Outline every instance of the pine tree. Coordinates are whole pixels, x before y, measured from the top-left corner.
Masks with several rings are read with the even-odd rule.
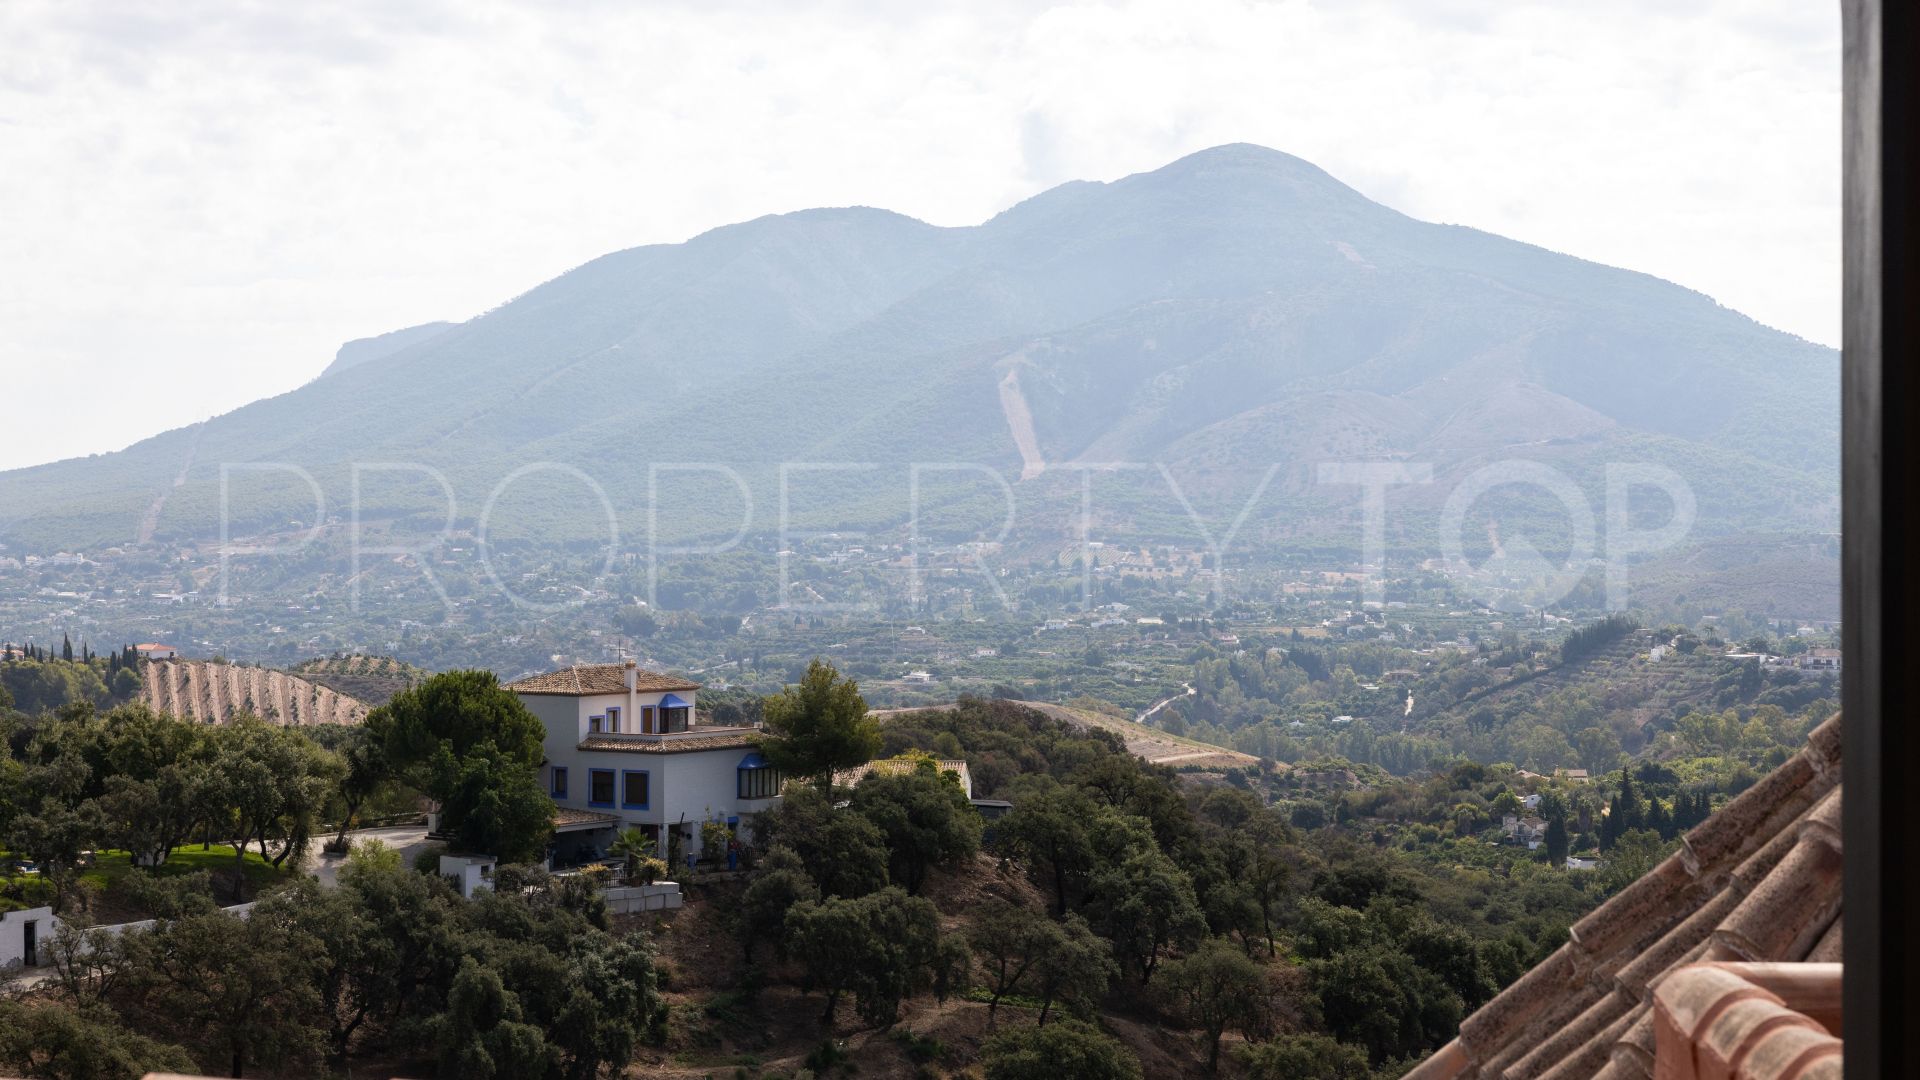
[[[1550,863],[1555,866],[1564,866],[1570,847],[1570,840],[1564,816],[1557,815],[1549,820],[1544,839],[1544,843]]]

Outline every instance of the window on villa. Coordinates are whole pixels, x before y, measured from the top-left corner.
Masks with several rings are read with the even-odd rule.
[[[651,706],[642,706],[642,731],[649,734],[656,733],[655,720],[655,709]]]
[[[568,770],[564,767],[553,767],[551,771],[551,778],[550,791],[552,796],[557,799],[566,798],[568,794]]]
[[[741,767],[737,770],[738,780],[738,797],[742,799],[770,798],[779,794],[783,779],[779,770],[767,765]]]
[[[618,733],[621,731],[621,710],[617,707],[610,707],[607,711],[607,724],[609,732]]]
[[[647,809],[649,804],[650,788],[650,775],[644,771],[624,771],[623,776],[622,807],[630,809]]]
[[[685,707],[662,708],[662,731],[667,732],[684,732],[688,728],[690,708]]]
[[[589,733],[602,733],[605,719],[604,716],[589,716]]]
[[[610,769],[590,769],[589,805],[594,806],[610,807],[614,805],[615,785],[614,771]]]

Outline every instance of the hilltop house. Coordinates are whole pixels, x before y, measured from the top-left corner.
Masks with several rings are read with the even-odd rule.
[[[158,643],[144,643],[135,646],[135,651],[141,659],[152,661],[173,660],[179,658],[180,650],[172,646]]]
[[[699,724],[695,704],[699,684],[625,664],[576,665],[505,684],[546,727],[541,781],[555,803],[555,856],[561,864],[599,857],[622,828],[637,827],[655,840],[659,854],[666,858],[676,838],[682,853],[699,853],[701,823],[715,820],[750,835],[752,815],[777,804],[783,778],[757,753],[756,730],[750,727]]]

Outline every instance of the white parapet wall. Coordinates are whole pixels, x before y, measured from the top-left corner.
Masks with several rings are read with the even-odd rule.
[[[682,896],[679,884],[675,882],[660,882],[650,885],[608,887],[605,891],[605,898],[609,912],[617,914],[634,914],[649,911],[660,911],[677,909],[682,906]]]

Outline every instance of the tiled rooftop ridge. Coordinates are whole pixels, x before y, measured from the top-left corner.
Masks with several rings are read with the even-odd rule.
[[[591,696],[626,693],[625,674],[628,669],[624,663],[573,665],[553,671],[532,675],[504,684],[506,689],[519,693],[570,696]],[[635,667],[636,689],[640,692],[680,691],[699,690],[700,685],[680,677]]]
[[[1838,960],[1840,938],[1840,726],[1837,714],[1815,729],[1795,755],[1684,836],[1674,854],[1573,925],[1567,943],[1462,1022],[1458,1037],[1407,1074],[1407,1080],[1564,1080],[1598,1077],[1633,1079],[1655,1076],[1657,1028],[1653,999],[1666,977],[1694,962]],[[1801,1073],[1753,1074],[1767,1080]]]

